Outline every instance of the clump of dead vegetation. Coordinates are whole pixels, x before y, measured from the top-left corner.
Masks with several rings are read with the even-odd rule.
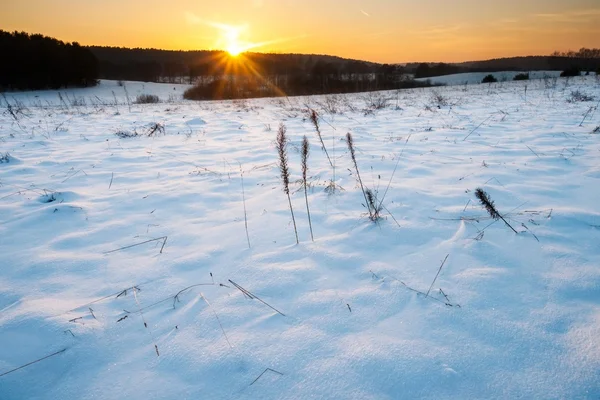
[[[578,90],[574,90],[576,91],[572,91],[567,99],[568,104],[569,103],[584,102],[589,102],[594,100],[594,97],[582,92]]]
[[[9,153],[8,152],[4,153],[5,154],[0,153],[0,164],[7,163],[9,163],[11,159],[11,157]]]
[[[141,94],[136,97],[136,98],[134,102],[136,104],[156,104],[160,102],[160,98],[156,95],[148,94]]]
[[[140,137],[153,137],[157,136],[161,134],[165,135],[165,128],[163,124],[157,123],[153,123],[145,128],[143,132],[138,132],[137,128],[132,131],[123,130],[119,130],[114,134],[122,139]]]

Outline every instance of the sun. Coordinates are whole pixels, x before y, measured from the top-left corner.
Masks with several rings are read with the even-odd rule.
[[[258,42],[249,41],[248,25],[242,25],[234,26],[216,22],[208,22],[209,25],[219,31],[214,47],[217,51],[209,75],[217,77],[213,82],[214,97],[223,99],[232,98],[234,92],[256,86],[261,90],[264,88],[285,97],[285,92],[265,76],[265,72],[256,61],[251,49],[258,48],[290,39],[282,39]]]
[[[223,32],[223,37],[225,44],[225,48],[231,57],[236,57],[240,54],[246,50],[246,48],[240,40],[240,34],[243,28],[239,27],[230,26],[226,26],[222,28]]]
[[[239,55],[244,51],[242,47],[239,45],[235,43],[230,43],[232,44],[229,44],[226,50],[229,55],[233,57],[237,57]]]
[[[224,50],[230,58],[236,58],[242,54],[257,48],[261,48],[275,44],[298,39],[303,38],[307,35],[302,35],[297,37],[281,38],[257,42],[250,41],[248,35],[249,28],[248,24],[234,26],[218,22],[206,22],[206,23],[220,32],[215,43],[214,48]]]

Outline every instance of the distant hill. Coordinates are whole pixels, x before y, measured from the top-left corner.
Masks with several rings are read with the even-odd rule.
[[[404,65],[396,64],[390,65],[326,55],[302,54],[246,53],[244,58],[252,63],[254,69],[267,75],[310,75],[314,74],[339,75],[380,73],[400,75],[408,73],[420,78],[472,72],[527,71],[560,71],[575,67],[594,71],[600,68],[600,49],[584,49],[575,52],[555,53],[549,56],[532,56],[501,58],[486,60],[455,63],[409,63]],[[228,55],[224,51],[177,51],[153,49],[88,46],[99,62],[99,72],[101,77],[107,79],[122,79],[129,80],[182,82],[187,77],[187,82],[192,82],[197,76],[220,75],[226,72]]]
[[[219,50],[166,50],[151,48],[131,48],[99,46],[87,46],[96,56],[99,60],[118,63],[139,62],[143,62],[154,61],[163,63],[166,62],[177,62],[186,64],[190,64],[213,61],[218,58],[224,56],[226,52]],[[321,61],[344,64],[349,62],[358,63],[363,63],[369,65],[381,65],[377,63],[328,55],[312,54],[282,53],[263,53],[249,52],[244,54],[250,58],[258,56],[267,57],[272,57],[276,59],[294,59],[295,61],[304,60],[311,62]]]
[[[89,46],[88,48],[98,60],[100,77],[104,79],[195,84],[194,88],[185,93],[186,98],[199,100],[208,99],[227,99],[269,96],[323,94],[361,92],[429,86],[430,82],[418,82],[409,78],[400,65],[381,64],[326,55],[301,54],[245,53],[235,58],[222,51],[174,51],[150,49]]]
[[[496,71],[492,72],[471,72],[438,76],[436,77],[416,78],[417,81],[423,81],[428,80],[435,84],[451,86],[456,85],[461,85],[480,84],[487,75],[492,75],[500,82],[513,81],[516,75],[524,73],[521,71]],[[529,80],[552,78],[558,78],[562,71],[542,70],[538,70],[536,71],[530,71],[526,73]],[[550,83],[553,81],[547,81]]]
[[[88,48],[96,57],[99,61],[100,77],[107,79],[117,79],[158,81],[162,78],[171,80],[175,78],[222,74],[227,66],[228,54],[223,51],[209,51],[205,50],[191,51],[177,51],[153,49],[89,46]],[[347,73],[364,73],[375,72],[385,64],[381,64],[326,55],[302,54],[245,53],[244,58],[252,63],[253,67],[270,74],[311,73],[314,69]]]
[[[600,52],[594,52],[595,49],[583,49],[576,53],[571,52],[566,54],[556,53],[550,56],[532,56],[501,58],[479,61],[472,61],[457,63],[410,63],[405,65],[406,71],[414,74],[416,78],[421,78],[454,74],[473,72],[523,71],[561,71],[576,67],[584,71],[596,71],[600,66]],[[585,54],[588,50],[592,51],[590,56],[583,57],[581,54]]]
[[[473,61],[460,63],[456,64],[460,67],[469,68],[473,70],[478,70],[482,72],[494,72],[490,70],[519,70],[523,71],[534,70],[564,70],[572,67],[577,66],[583,70],[596,70],[600,65],[600,58],[589,58],[558,56],[528,56],[524,57],[517,57],[503,58],[480,61]]]

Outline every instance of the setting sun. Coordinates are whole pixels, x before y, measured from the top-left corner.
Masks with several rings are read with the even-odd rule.
[[[241,53],[243,52],[243,50],[239,45],[234,43],[234,44],[229,45],[226,49],[230,56],[236,57],[237,56]]]
[[[252,44],[243,43],[240,39],[240,33],[248,28],[245,26],[238,27],[236,26],[231,26],[223,24],[212,24],[222,32],[222,35],[220,39],[220,43],[230,56],[236,57],[241,53],[252,47]]]

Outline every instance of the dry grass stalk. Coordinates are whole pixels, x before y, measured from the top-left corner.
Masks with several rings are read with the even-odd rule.
[[[245,194],[244,182],[243,171],[240,164],[241,183],[242,187],[242,194],[244,213],[245,228],[247,240],[247,242],[250,249],[251,247],[248,230],[247,211],[246,207]]]
[[[322,147],[322,149],[325,153],[331,166],[332,166],[333,169],[333,163],[330,158],[324,143],[321,133],[318,120],[318,115],[315,110],[311,109],[309,109],[309,111],[310,119],[314,126]]]
[[[304,190],[306,206],[307,210],[309,226],[311,235],[311,240],[314,241],[313,231],[312,226],[309,207],[307,192],[307,176],[308,166],[309,148],[309,144],[308,140],[306,136],[304,136],[303,139],[301,154],[302,152],[302,178]]]
[[[365,202],[365,206],[368,210],[369,214],[369,218],[373,221],[377,221],[379,217],[378,209],[375,205],[375,198],[373,194],[369,189],[365,189],[360,174],[356,159],[353,139],[352,135],[349,131],[346,136],[347,144],[350,152],[351,158],[355,168],[357,175],[358,180],[364,197]]]
[[[283,189],[287,196],[290,210],[294,227],[297,244],[299,243],[298,235],[296,225],[291,199],[289,188],[289,172],[287,154],[287,145],[286,128],[283,123],[279,126],[276,143],[279,156],[279,166],[283,185]]]
[[[479,200],[483,207],[484,206],[491,217],[496,220],[501,219],[513,232],[518,233],[504,218],[497,210],[495,206],[493,201],[485,191],[480,188],[476,188],[475,195]]]

